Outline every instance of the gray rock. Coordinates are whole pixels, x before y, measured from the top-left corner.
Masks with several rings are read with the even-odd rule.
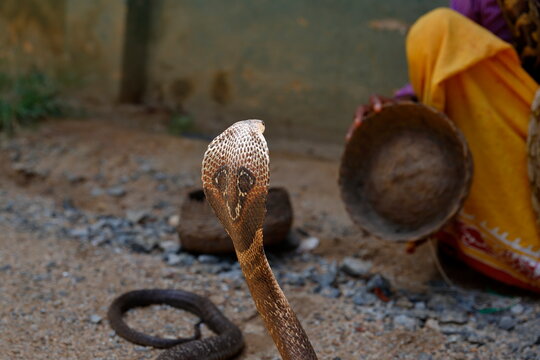
[[[501,317],[498,323],[499,328],[509,331],[513,329],[516,325],[517,324],[517,320],[515,318],[506,315]]]
[[[141,223],[145,220],[151,217],[151,216],[147,211],[143,210],[128,210],[126,213],[126,218],[134,224]]]
[[[454,311],[449,311],[438,314],[438,318],[439,322],[443,324],[464,324],[468,322],[468,316],[465,314],[460,312]]]
[[[398,327],[402,327],[407,329],[410,330],[414,330],[417,328],[418,324],[418,320],[416,319],[403,314],[399,314],[401,315],[396,315],[393,319],[394,325]]]
[[[154,174],[153,178],[158,181],[162,181],[167,180],[168,177],[167,174],[166,174],[162,172],[158,172]]]
[[[91,196],[95,197],[100,196],[104,194],[104,190],[103,189],[98,187],[93,187],[91,191]]]
[[[199,255],[197,259],[201,264],[215,264],[219,263],[221,259],[218,257],[213,255],[201,254],[203,255]]]
[[[156,190],[162,192],[168,191],[168,186],[166,184],[162,183],[161,183],[156,186]]]
[[[190,266],[194,264],[196,260],[194,256],[186,253],[182,253],[178,254],[179,259],[180,257],[179,264],[177,265],[186,266]]]
[[[351,257],[346,257],[342,262],[340,268],[345,274],[355,277],[367,277],[370,273],[372,266],[371,262],[353,258]]]
[[[181,246],[178,241],[170,240],[166,240],[168,241],[163,241],[158,244],[159,248],[163,250],[164,253],[168,254],[172,253],[175,254],[179,252],[181,248]]]
[[[147,237],[139,236],[135,236],[128,244],[128,246],[134,251],[140,253],[150,253],[157,245],[157,241],[158,240]]]
[[[102,321],[102,317],[96,314],[92,314],[89,319],[90,322],[94,324],[98,324]]]
[[[523,305],[518,303],[518,304],[512,306],[510,310],[513,315],[519,315],[523,313],[524,311],[525,310]]]
[[[284,277],[284,282],[290,285],[297,286],[304,286],[305,284],[305,279],[301,274],[295,273],[290,272],[292,273],[285,272]]]
[[[321,295],[330,298],[338,298],[341,296],[341,292],[338,288],[326,287],[327,288],[323,288],[320,293]]]
[[[379,274],[376,274],[368,281],[366,285],[366,289],[369,291],[373,291],[376,289],[378,289],[388,296],[391,294],[391,286],[389,282],[386,278]]]
[[[167,253],[165,257],[164,258],[165,261],[168,265],[173,266],[180,265],[181,261],[181,257],[179,255],[172,253]]]
[[[126,191],[124,187],[120,186],[115,186],[108,189],[107,190],[107,194],[114,197],[122,197],[126,195]]]
[[[311,279],[322,287],[328,287],[335,286],[336,284],[336,274],[332,272],[324,272],[326,273],[318,274],[313,274]]]
[[[89,230],[87,227],[83,227],[81,228],[77,228],[70,230],[69,234],[71,235],[69,236],[80,238],[80,239],[87,238],[89,235]]]
[[[359,290],[358,290],[352,299],[354,304],[362,306],[367,306],[372,305],[376,303],[378,299],[374,294],[367,292],[364,288]]]

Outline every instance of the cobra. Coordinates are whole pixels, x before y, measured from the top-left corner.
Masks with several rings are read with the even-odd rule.
[[[317,356],[303,328],[273,274],[263,249],[263,224],[269,180],[269,157],[267,144],[263,134],[265,127],[261,120],[245,120],[234,123],[209,144],[202,163],[202,181],[205,194],[216,215],[231,238],[244,276],[257,309],[283,360],[316,360]],[[115,300],[108,311],[111,325],[120,336],[138,344],[165,347],[172,346],[157,358],[161,360],[183,360],[192,359],[205,360],[230,359],[242,349],[243,341],[240,331],[221,314],[210,301],[194,294],[172,290],[139,290],[143,293],[127,293]],[[129,328],[122,320],[122,314],[131,308],[156,303],[163,303],[185,309],[196,314],[219,335],[200,341],[198,327],[194,338],[171,340],[166,346],[157,342],[164,340],[139,333]]]

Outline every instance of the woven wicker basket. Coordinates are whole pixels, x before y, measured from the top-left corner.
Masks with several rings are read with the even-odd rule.
[[[386,105],[379,113],[369,115],[355,131],[346,146],[341,161],[339,180],[341,195],[347,210],[353,221],[366,231],[382,239],[398,241],[410,241],[422,239],[435,232],[459,211],[469,191],[473,170],[472,158],[464,137],[454,124],[443,114],[422,104],[410,102]]]

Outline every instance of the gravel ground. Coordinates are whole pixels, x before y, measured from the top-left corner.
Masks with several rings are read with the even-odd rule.
[[[235,258],[191,254],[182,251],[175,231],[182,194],[198,184],[198,168],[206,143],[123,127],[100,121],[52,123],[3,144],[0,156],[3,168],[0,177],[0,308],[0,359],[146,359],[155,357],[160,351],[131,344],[116,336],[106,321],[106,309],[114,297],[128,290],[153,287],[186,289],[210,297],[243,331],[248,345],[239,359],[279,359],[278,355],[255,310]],[[540,359],[540,305],[536,297],[499,286],[448,260],[442,261],[456,285],[450,286],[440,279],[428,248],[422,247],[413,255],[403,256],[404,248],[364,237],[350,222],[339,200],[336,182],[337,161],[298,154],[276,149],[271,152],[272,185],[286,185],[291,194],[296,218],[289,242],[300,243],[300,250],[269,252],[270,264],[305,328],[321,359]],[[184,312],[158,306],[129,312],[129,323],[142,330],[167,336],[188,335],[196,318]]]

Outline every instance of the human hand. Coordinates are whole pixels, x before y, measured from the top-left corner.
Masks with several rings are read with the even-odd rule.
[[[384,104],[393,103],[397,101],[394,99],[385,97],[380,95],[375,94],[370,96],[369,103],[359,106],[356,111],[354,117],[353,122],[349,128],[346,137],[346,141],[349,141],[353,133],[361,124],[365,117],[372,113],[376,113],[381,111]]]

